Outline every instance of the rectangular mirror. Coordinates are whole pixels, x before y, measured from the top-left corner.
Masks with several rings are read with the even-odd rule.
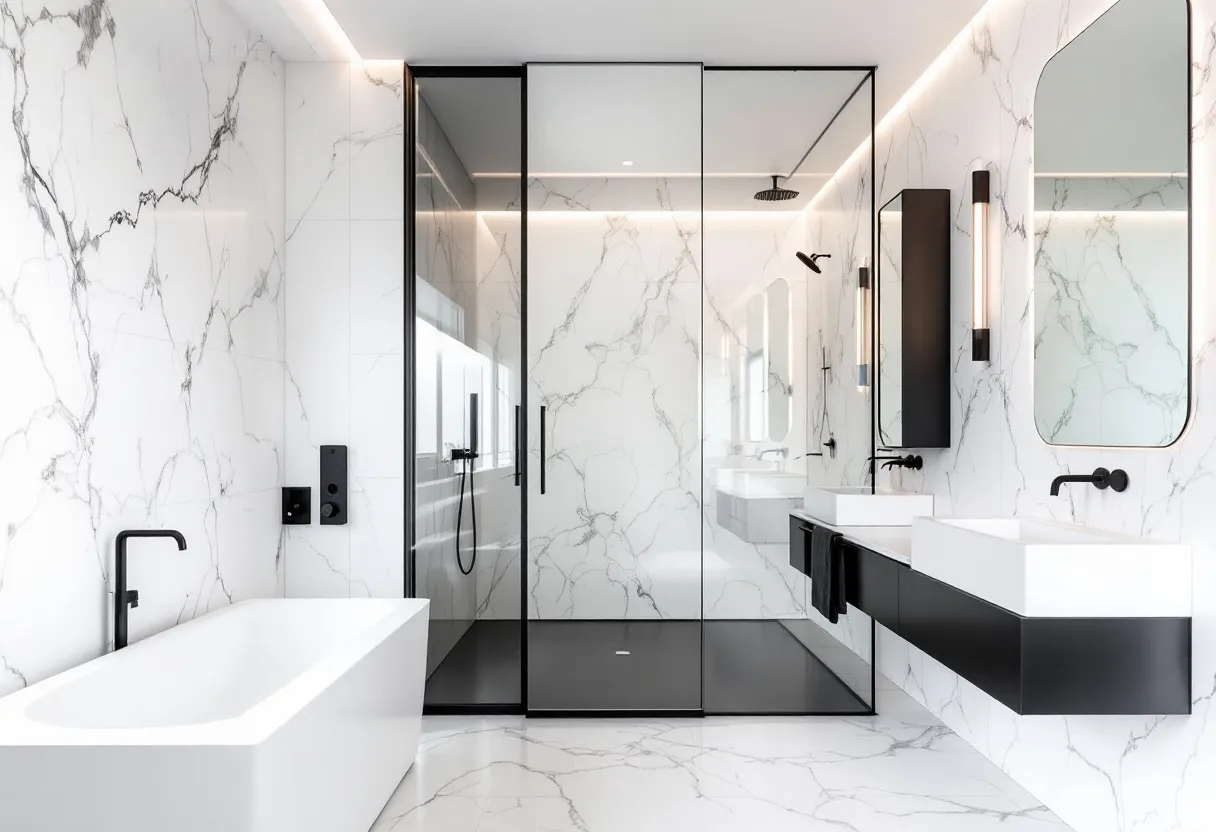
[[[1040,78],[1035,105],[1034,318],[1035,332],[1035,420],[1040,434],[1048,444],[1067,445],[1163,447],[1176,441],[1188,421],[1190,395],[1190,294],[1189,163],[1190,109],[1189,20],[1187,0],[1121,0],[1052,59]]]

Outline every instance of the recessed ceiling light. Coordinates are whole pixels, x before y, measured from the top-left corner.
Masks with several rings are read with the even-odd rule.
[[[626,160],[622,162],[622,165],[628,167],[632,167],[635,163],[631,160]]]

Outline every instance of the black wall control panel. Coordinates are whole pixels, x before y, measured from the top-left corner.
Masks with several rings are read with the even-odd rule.
[[[282,524],[287,525],[309,525],[311,521],[311,487],[283,487],[282,492]]]
[[[347,445],[322,445],[320,452],[320,525],[346,525],[348,516],[347,455]]]

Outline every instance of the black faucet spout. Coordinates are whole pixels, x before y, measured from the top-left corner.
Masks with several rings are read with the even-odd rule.
[[[1056,477],[1051,484],[1050,493],[1051,496],[1059,496],[1061,486],[1067,483],[1091,483],[1096,484],[1095,478],[1089,475],[1062,475]]]
[[[1099,467],[1090,475],[1081,475],[1067,474],[1056,477],[1052,483],[1050,491],[1051,496],[1059,496],[1061,486],[1068,483],[1088,483],[1100,490],[1105,490],[1109,488],[1117,492],[1125,491],[1129,483],[1129,478],[1126,472],[1120,469],[1110,470]]]
[[[129,538],[172,538],[177,544],[179,551],[184,551],[187,547],[186,538],[177,530],[124,530],[117,535],[115,551],[114,624],[114,649],[118,650],[128,645],[128,613],[130,608],[139,606],[139,591],[127,589],[127,559],[126,546]]]
[[[872,456],[870,459],[874,462],[885,462],[881,467],[887,469],[891,469],[898,467],[919,471],[923,469],[923,460],[922,456],[910,454],[906,456]]]

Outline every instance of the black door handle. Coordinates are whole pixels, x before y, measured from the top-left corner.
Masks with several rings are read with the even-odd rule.
[[[520,486],[522,475],[520,456],[520,406],[516,405],[514,409],[514,486]]]
[[[543,496],[546,492],[546,473],[547,451],[546,426],[546,407],[541,405],[540,410],[540,492]]]

